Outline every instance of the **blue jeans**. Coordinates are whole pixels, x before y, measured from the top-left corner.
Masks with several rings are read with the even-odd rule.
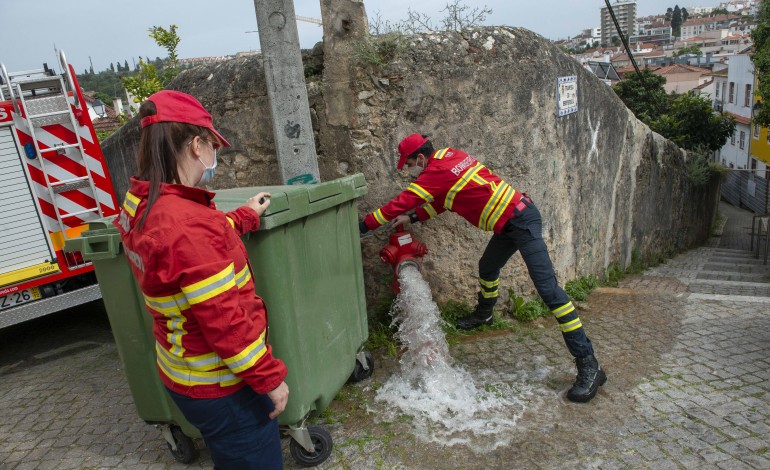
[[[540,212],[528,196],[523,200],[527,207],[522,210],[514,209],[514,215],[505,225],[502,233],[493,235],[488,244],[479,262],[479,274],[482,290],[479,294],[479,304],[489,308],[497,302],[497,286],[501,269],[516,252],[520,251],[532,281],[539,295],[555,316],[560,326],[566,346],[574,357],[580,358],[593,354],[593,347],[568,296],[558,283],[546,245],[542,237],[542,221]]]
[[[221,398],[207,399],[191,398],[168,390],[170,395],[189,422],[199,429],[207,446],[210,450],[215,469],[224,470],[283,470],[283,460],[277,419],[269,420],[268,415],[274,409],[274,405],[267,395],[261,395],[255,392],[248,385],[232,394]]]

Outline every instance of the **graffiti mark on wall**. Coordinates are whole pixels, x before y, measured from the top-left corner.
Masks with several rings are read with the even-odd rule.
[[[304,174],[296,176],[291,178],[286,182],[288,185],[311,184],[317,183],[314,178],[313,175],[308,173],[309,174]]]
[[[299,123],[295,123],[291,121],[287,121],[286,125],[284,127],[284,131],[286,136],[291,139],[299,138],[301,131],[301,126]]]
[[[600,120],[597,120],[595,130],[591,123],[590,114],[589,112],[588,117],[588,123],[591,134],[591,148],[588,154],[587,161],[590,164],[593,156],[595,155],[598,163],[599,157],[599,152],[597,146],[598,135],[601,123]]]

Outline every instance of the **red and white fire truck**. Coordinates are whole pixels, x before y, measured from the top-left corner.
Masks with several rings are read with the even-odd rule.
[[[111,180],[74,71],[61,51],[59,57],[62,73],[58,74],[44,65],[43,69],[8,74],[4,65],[0,64],[0,232],[0,328],[92,301],[102,297],[91,264],[84,261],[80,253],[63,253],[65,240],[79,235],[91,220],[116,214],[118,207]]]

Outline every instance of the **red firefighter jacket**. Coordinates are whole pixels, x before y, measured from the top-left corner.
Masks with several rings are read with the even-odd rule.
[[[447,210],[457,213],[472,224],[486,231],[501,232],[504,225],[513,215],[513,210],[521,200],[522,194],[514,189],[476,160],[461,150],[446,148],[435,152],[428,160],[426,167],[415,181],[388,203],[365,217],[364,222],[370,230],[376,229],[396,217],[415,208],[418,219],[423,222]]]
[[[124,249],[143,294],[146,307],[154,319],[153,330],[156,341],[157,363],[161,381],[173,391],[195,398],[215,398],[231,394],[247,384],[257,392],[263,394],[276,388],[288,374],[285,365],[273,356],[266,337],[267,323],[265,304],[256,294],[245,248],[239,235],[259,229],[259,217],[255,211],[245,206],[227,214],[217,211],[212,200],[214,194],[205,190],[176,184],[162,184],[159,195],[140,230],[138,224],[146,210],[150,183],[132,178],[131,183],[119,216],[113,223],[119,228]]]

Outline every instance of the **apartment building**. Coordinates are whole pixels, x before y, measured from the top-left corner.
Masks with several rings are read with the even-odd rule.
[[[614,14],[617,19],[624,36],[629,38],[635,34],[635,25],[637,6],[636,1],[624,1],[619,0],[611,4]],[[607,7],[601,8],[601,45],[606,47],[615,44],[620,44],[620,39],[618,35],[617,30]]]

